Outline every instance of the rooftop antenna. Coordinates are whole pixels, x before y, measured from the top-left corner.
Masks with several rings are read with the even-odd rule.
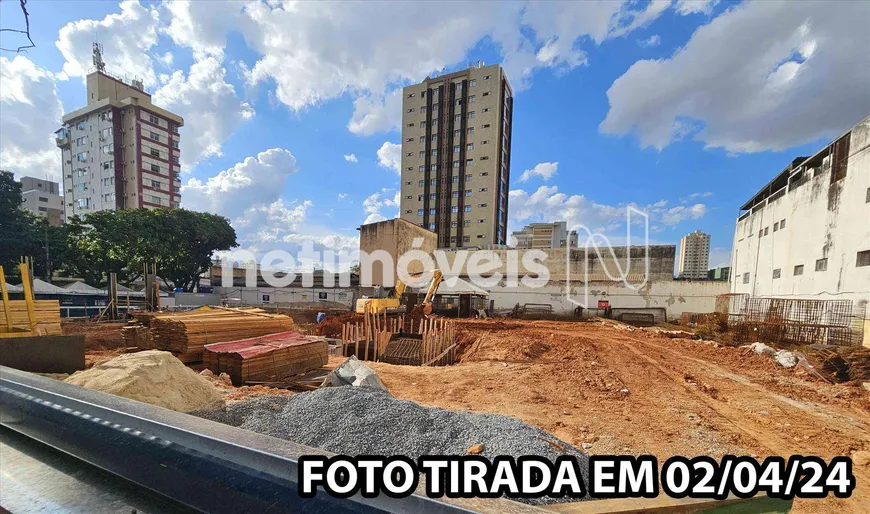
[[[93,44],[93,63],[96,68],[98,72],[105,73],[105,64],[102,57],[103,45],[95,42]]]

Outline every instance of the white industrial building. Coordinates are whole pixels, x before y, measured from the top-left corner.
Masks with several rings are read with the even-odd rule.
[[[810,157],[801,157],[793,161],[741,208],[742,213],[737,220],[732,253],[731,293],[747,293],[752,296],[829,300],[851,300],[857,312],[866,311],[870,295],[870,115],[849,131]]]
[[[710,235],[697,230],[688,234],[681,239],[678,266],[678,277],[685,279],[689,279],[702,280],[706,279],[709,265],[710,241]]]

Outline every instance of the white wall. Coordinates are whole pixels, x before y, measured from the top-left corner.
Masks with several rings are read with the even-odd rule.
[[[809,177],[806,182],[773,201],[768,203],[736,224],[732,260],[731,291],[759,296],[829,299],[851,299],[855,308],[867,308],[870,297],[870,266],[856,267],[858,251],[870,250],[870,135],[870,118],[866,118],[851,131],[849,158],[845,178],[832,184],[830,159],[825,162],[818,175]],[[828,259],[826,271],[815,271],[816,260],[824,257]],[[786,228],[774,232],[773,225],[786,219]],[[795,265],[803,265],[803,275],[795,276]],[[744,273],[749,273],[749,283],[743,284]],[[759,231],[767,228],[768,234],[759,238]],[[780,278],[773,279],[775,269],[780,269]]]
[[[684,312],[714,312],[716,297],[729,292],[728,282],[719,281],[651,281],[639,290],[634,290],[619,282],[590,282],[588,288],[589,293],[587,306],[594,308],[599,300],[608,300],[612,308],[665,308],[669,319],[676,319]],[[577,305],[571,302],[565,294],[565,286],[552,283],[542,288],[534,289],[519,287],[496,286],[488,289],[496,312],[510,311],[517,304],[534,303],[552,305],[554,314],[565,315],[572,315]],[[572,288],[572,298],[583,299],[582,284],[575,284]]]

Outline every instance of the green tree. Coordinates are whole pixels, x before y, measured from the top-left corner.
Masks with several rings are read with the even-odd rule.
[[[142,276],[146,263],[157,264],[158,273],[169,285],[169,281],[186,291],[192,291],[202,275],[208,270],[214,251],[227,250],[237,245],[235,232],[226,218],[208,213],[201,213],[180,209],[131,209],[118,211],[100,211],[69,220],[67,226],[69,254],[66,260],[69,272],[83,278],[88,284],[99,287],[104,284],[110,271],[117,273],[119,282],[127,285]]]
[[[33,249],[33,217],[22,208],[21,184],[16,181],[12,172],[0,170],[0,263],[8,276],[18,276],[17,265],[21,256],[30,254]]]

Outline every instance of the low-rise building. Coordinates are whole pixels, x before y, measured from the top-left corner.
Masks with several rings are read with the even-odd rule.
[[[59,183],[32,177],[22,177],[20,181],[21,187],[22,203],[22,207],[41,217],[46,217],[52,226],[59,226],[63,220],[63,197],[60,193],[60,188]]]
[[[577,233],[573,231],[568,232],[566,221],[559,221],[550,223],[534,223],[527,225],[520,231],[513,232],[513,236],[516,240],[516,248],[520,249],[527,248],[539,248],[544,249],[563,248],[567,246],[577,248]]]

